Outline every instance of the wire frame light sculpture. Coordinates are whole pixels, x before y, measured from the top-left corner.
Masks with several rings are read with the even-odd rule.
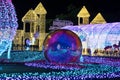
[[[66,29],[70,30],[74,32],[78,35],[81,40],[83,45],[83,48],[89,49],[87,48],[91,49],[91,53],[92,53],[97,49],[104,50],[105,47],[109,46],[113,47],[114,44],[119,45],[120,39],[120,22],[116,22],[112,23],[98,24],[79,25],[81,26],[66,26],[61,29]],[[82,35],[84,39],[81,39],[80,35],[81,37]],[[85,42],[85,46],[84,44]]]
[[[61,29],[59,30],[55,30],[57,31],[52,32],[49,34],[48,35],[45,40],[43,45],[44,47],[44,53],[46,58],[49,62],[58,63],[66,63],[77,62],[79,59],[81,55],[82,51],[82,45],[81,41],[77,35],[73,32],[69,30]]]
[[[9,60],[10,58],[10,53],[12,44],[12,40],[13,40],[16,33],[17,28],[18,26],[16,14],[15,10],[14,5],[13,5],[11,0],[0,0],[0,57],[8,48],[8,56],[7,56]]]

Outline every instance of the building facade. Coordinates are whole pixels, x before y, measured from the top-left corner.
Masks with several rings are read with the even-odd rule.
[[[26,39],[29,39],[31,42],[31,50],[42,50],[43,46],[43,43],[45,38],[47,34],[45,31],[46,25],[46,16],[47,12],[43,5],[41,4],[43,3],[39,3],[35,9],[33,9],[35,10],[31,9],[24,15],[22,19],[23,25],[23,30],[17,30],[16,36],[15,37],[13,41],[13,50],[25,50],[25,44]],[[98,13],[96,17],[90,22],[89,21],[90,14],[89,13],[85,6],[84,5],[77,15],[78,19],[78,25],[94,24],[101,24],[106,23],[105,19],[102,17],[101,13]],[[65,26],[73,26],[73,22],[68,20],[62,20],[56,19],[53,21],[53,25],[51,26],[50,26],[49,30],[55,31],[54,30],[60,29]],[[86,42],[82,42],[84,43],[85,46],[86,44]],[[34,36],[37,34],[37,37]]]
[[[50,26],[49,30],[53,30],[51,31],[55,30],[60,29],[65,26],[71,25],[72,27],[73,23],[73,22],[69,20],[59,20],[58,18],[54,20],[52,26]]]
[[[43,41],[44,41],[46,34],[45,30],[46,24],[46,16],[47,12],[45,8],[43,7],[42,3],[39,3],[35,9],[33,9],[35,10],[31,9],[24,15],[22,19],[23,25],[23,30],[17,30],[16,36],[15,37],[13,41],[13,50],[25,50],[25,47],[26,39],[29,39],[31,41],[30,50],[42,50]]]

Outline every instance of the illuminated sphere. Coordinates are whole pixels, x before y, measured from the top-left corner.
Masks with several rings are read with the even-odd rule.
[[[66,63],[77,62],[79,59],[82,52],[82,45],[80,40],[78,36],[73,32],[69,30],[64,29],[60,29],[55,31],[50,33],[49,33],[45,40],[43,44],[44,48],[44,54],[46,58],[49,62],[58,63]]]

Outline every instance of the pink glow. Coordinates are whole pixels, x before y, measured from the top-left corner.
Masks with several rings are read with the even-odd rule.
[[[7,0],[8,2],[12,2],[12,0]]]

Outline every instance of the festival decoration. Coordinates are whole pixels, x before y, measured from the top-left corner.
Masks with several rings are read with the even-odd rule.
[[[49,34],[46,38],[43,45],[44,47],[44,52],[46,59],[50,62],[60,63],[64,63],[77,62],[79,59],[82,52],[82,46],[81,42],[79,38],[76,34],[71,31],[63,29],[59,30],[57,30]]]
[[[12,40],[13,40],[16,33],[17,28],[18,26],[16,14],[15,9],[11,1],[12,0],[0,0],[0,57],[2,54],[3,53],[8,49],[8,57],[10,60],[10,53],[12,44]]]

